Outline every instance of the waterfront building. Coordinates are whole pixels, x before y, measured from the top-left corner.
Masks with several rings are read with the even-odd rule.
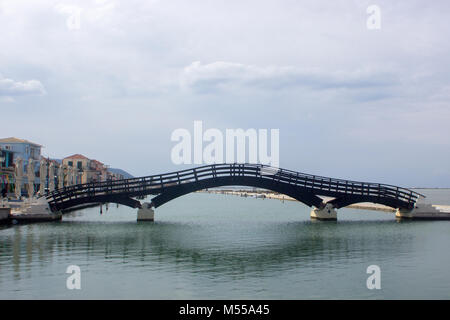
[[[123,175],[119,173],[108,171],[108,179],[115,180],[119,180],[124,179],[124,175]]]
[[[114,180],[119,179],[123,179],[122,175],[118,174],[108,171],[108,166],[101,162],[97,160],[89,158],[81,154],[74,154],[63,159],[62,164],[68,167],[76,168],[80,174],[79,173],[80,178],[78,179],[76,183],[88,183],[98,181],[104,181],[112,179]]]
[[[43,146],[36,143],[31,142],[27,140],[13,137],[0,139],[0,149],[10,153],[9,157],[10,156],[14,156],[15,158],[19,157],[23,159],[25,165],[30,158],[37,161],[41,161],[41,149]],[[14,163],[14,157],[11,161],[11,163]]]
[[[35,172],[39,170],[39,165],[41,158],[41,150],[43,146],[41,145],[27,140],[14,137],[9,137],[0,139],[0,151],[1,149],[0,158],[1,162],[0,167],[0,187],[2,190],[5,186],[9,192],[13,192],[13,185],[15,184],[14,175],[14,169],[17,159],[21,159],[24,173],[30,159],[34,160],[35,166]],[[39,184],[39,175],[36,174],[34,184]]]
[[[108,176],[108,166],[97,160],[93,159],[92,161],[91,159],[91,165],[93,169],[97,174],[97,181],[103,181],[107,180]]]
[[[63,159],[62,164],[66,166],[70,169],[72,168],[76,168],[79,174],[74,180],[73,183],[87,183],[93,181],[93,177],[95,174],[91,167],[91,160],[83,155],[79,154],[74,154]]]
[[[7,193],[13,192],[14,188],[13,189],[14,181],[14,166],[13,162],[14,158],[14,152],[7,150],[3,150],[0,146],[0,191],[6,190]]]

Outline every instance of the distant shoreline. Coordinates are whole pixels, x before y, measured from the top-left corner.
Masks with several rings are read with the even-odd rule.
[[[433,188],[429,187],[411,187],[408,189],[418,189],[433,190],[439,189],[440,190],[450,190],[450,187],[437,187]]]
[[[234,189],[236,190],[228,189],[203,189],[196,192],[205,193],[209,193],[230,195],[234,195],[244,197],[250,197],[264,199],[273,199],[283,201],[299,201],[295,199],[286,195],[270,191],[262,190],[254,190]],[[390,207],[384,205],[372,203],[359,203],[348,206],[348,208],[356,209],[371,210],[389,212],[395,212],[396,210]],[[333,198],[327,197],[322,196],[320,197],[326,201]]]

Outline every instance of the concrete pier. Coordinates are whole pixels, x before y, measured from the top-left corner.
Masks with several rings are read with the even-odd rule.
[[[320,220],[325,220],[336,221],[337,219],[337,212],[335,208],[330,204],[326,204],[323,209],[317,208],[312,209],[310,215],[311,219]]]
[[[51,211],[45,198],[40,198],[38,199],[34,199],[23,202],[17,207],[11,209],[9,216],[9,222],[14,224],[23,223],[31,223],[44,222],[57,221],[62,219],[62,214],[59,212],[55,212],[55,213]]]
[[[142,206],[142,208],[138,209],[137,217],[137,221],[154,221],[154,211],[150,203],[143,203]]]
[[[405,210],[397,209],[396,214],[396,218],[401,219],[424,220],[450,220],[450,211],[448,206],[443,206],[435,205],[424,203],[417,203],[414,209],[410,210]]]
[[[49,222],[58,221],[62,219],[62,214],[58,212],[58,213],[45,214],[33,213],[25,213],[11,214],[10,217],[10,221],[14,224],[28,223]]]

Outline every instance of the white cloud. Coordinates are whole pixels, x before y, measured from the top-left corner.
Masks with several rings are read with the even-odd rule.
[[[81,28],[82,20],[92,24],[98,24],[102,25],[112,22],[107,19],[110,19],[113,12],[117,5],[116,1],[100,0],[96,0],[92,3],[88,3],[82,7],[80,6],[70,5],[62,3],[57,4],[54,8],[57,13],[67,16],[67,26],[69,30],[79,29]]]
[[[214,63],[206,64],[197,61],[184,68],[180,78],[181,86],[186,89],[191,89],[198,92],[209,92],[216,89],[229,89],[239,87],[251,87],[263,89],[280,89],[292,87],[303,87],[316,90],[333,89],[359,89],[394,85],[397,79],[391,73],[362,69],[354,71],[326,71],[315,69],[307,69],[290,66],[271,66],[261,67],[236,63],[219,61]]]
[[[36,80],[27,80],[22,82],[2,77],[0,74],[0,96],[4,96],[8,97],[28,95],[45,95],[46,91],[44,87],[40,81]]]

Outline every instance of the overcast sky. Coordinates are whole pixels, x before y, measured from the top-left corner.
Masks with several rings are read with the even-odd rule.
[[[340,178],[397,184],[407,186],[450,187],[450,1],[358,1],[354,0],[316,1],[241,1],[197,0],[171,1],[98,0],[94,1],[0,0],[0,137],[19,137],[44,145],[43,154],[55,158],[80,153],[136,175],[147,175],[180,169],[171,162],[170,152],[175,143],[169,139],[176,128],[185,128],[193,132],[193,120],[202,120],[204,128],[280,129],[280,167]],[[365,24],[369,16],[365,10],[373,3],[381,8],[381,30],[369,30]],[[73,16],[80,11],[79,29]]]

